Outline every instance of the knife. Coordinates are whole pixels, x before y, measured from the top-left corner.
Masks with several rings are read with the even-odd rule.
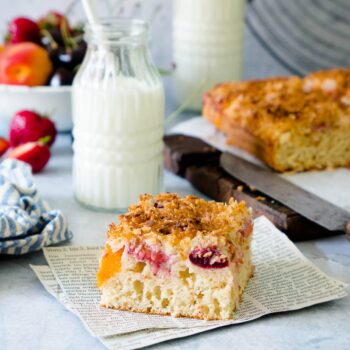
[[[220,164],[223,169],[232,176],[245,183],[253,187],[305,217],[310,220],[331,231],[343,231],[350,235],[350,213],[299,187],[290,182],[271,170],[260,166],[227,152],[223,152],[220,158]]]

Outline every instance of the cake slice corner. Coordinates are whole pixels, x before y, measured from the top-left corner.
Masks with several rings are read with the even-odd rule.
[[[131,206],[126,214],[120,216],[119,224],[110,226],[107,236],[107,240],[97,276],[97,280],[101,293],[101,305],[104,307],[137,312],[212,320],[222,320],[231,319],[249,279],[253,273],[253,266],[251,260],[251,244],[253,224],[251,214],[244,202],[238,203],[232,200],[227,204],[212,201],[208,202],[194,196],[180,197],[176,194],[164,193],[154,197],[147,195],[141,196],[139,203]]]

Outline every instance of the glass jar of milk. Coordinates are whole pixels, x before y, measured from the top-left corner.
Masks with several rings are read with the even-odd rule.
[[[86,56],[74,80],[72,97],[73,111],[73,133],[74,139],[73,148],[74,152],[73,163],[73,182],[75,197],[81,204],[95,209],[122,210],[138,200],[139,195],[144,193],[157,194],[162,189],[162,155],[163,147],[164,91],[160,76],[153,62],[148,49],[148,26],[144,21],[121,19],[86,26],[85,32],[88,48]]]
[[[191,98],[187,105],[189,109],[200,110],[202,94],[214,85],[224,81],[241,80],[242,70],[243,40],[245,0],[174,0],[173,35],[173,56],[176,67],[174,75],[174,91],[176,104],[181,105],[190,95]]]

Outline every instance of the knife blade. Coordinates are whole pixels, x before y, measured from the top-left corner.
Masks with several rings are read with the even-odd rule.
[[[343,231],[350,234],[350,213],[315,195],[295,185],[271,170],[260,166],[227,152],[223,152],[220,158],[220,165],[227,173],[248,185],[253,186],[258,190],[312,221],[331,231]]]

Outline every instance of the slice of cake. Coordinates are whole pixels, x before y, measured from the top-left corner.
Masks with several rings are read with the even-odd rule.
[[[295,77],[266,79],[257,81],[249,81],[238,83],[224,83],[216,86],[206,93],[203,98],[203,116],[227,135],[227,142],[248,152],[263,160],[271,167],[279,172],[300,171],[350,166],[350,70],[341,69],[313,73],[304,78]]]
[[[247,283],[253,272],[251,257],[251,243],[253,226],[251,214],[244,202],[238,203],[232,200],[227,204],[208,201],[192,196],[182,198],[175,194],[164,193],[154,197],[147,195],[141,196],[138,204],[130,206],[128,212],[120,217],[119,224],[110,226],[107,236],[107,240],[97,276],[97,283],[102,293],[101,305],[105,307],[138,312],[213,320],[220,319],[230,319],[238,306],[240,298]]]

